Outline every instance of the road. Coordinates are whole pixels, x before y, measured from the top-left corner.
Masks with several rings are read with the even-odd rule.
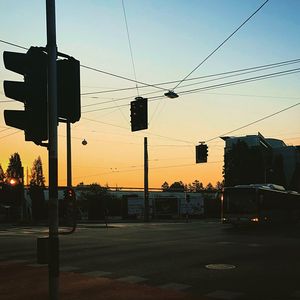
[[[228,225],[221,224],[216,220],[194,220],[190,223],[177,222],[137,223],[119,223],[111,224],[108,229],[102,224],[81,224],[75,234],[60,237],[60,248],[61,270],[85,274],[91,276],[98,276],[110,278],[126,282],[133,282],[146,285],[185,291],[197,296],[204,296],[214,299],[300,299],[300,225],[246,228],[235,229]],[[0,250],[0,261],[13,260],[24,260],[29,264],[36,264],[36,238],[46,234],[47,229],[40,227],[24,227],[20,228],[0,228],[1,245]],[[207,265],[212,265],[219,269],[209,269]]]

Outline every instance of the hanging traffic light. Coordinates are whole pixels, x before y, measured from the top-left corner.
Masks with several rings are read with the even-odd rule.
[[[72,57],[67,58],[69,59],[57,60],[57,78],[58,86],[57,84],[58,92],[58,117],[65,119],[70,122],[74,123],[80,120],[81,114],[80,88],[80,62]]]
[[[136,97],[134,102],[133,100],[131,103],[131,131],[137,131],[141,130],[149,128],[148,127],[148,99],[146,98],[140,97]]]
[[[41,48],[35,47],[31,47],[26,54],[5,51],[3,54],[4,66],[9,70],[15,72],[24,76],[24,82],[4,81],[4,91],[6,96],[24,103],[25,111],[15,110],[4,110],[5,124],[25,131],[25,141],[32,141],[38,144],[48,139],[47,112],[47,55]]]
[[[196,163],[205,163],[207,162],[208,152],[208,146],[205,144],[201,144],[196,146]]]

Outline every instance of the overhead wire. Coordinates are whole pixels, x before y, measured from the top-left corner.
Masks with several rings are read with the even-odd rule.
[[[0,139],[2,139],[10,136],[21,132],[21,130],[16,130],[18,131],[15,131],[11,133],[0,137]]]
[[[292,69],[283,71],[275,72],[258,76],[251,77],[227,82],[203,87],[184,91],[178,92],[179,95],[185,95],[193,93],[220,88],[227,87],[234,85],[242,84],[251,82],[261,80],[277,77],[288,75],[300,72],[300,68],[296,68]],[[104,107],[106,108],[101,108],[85,111],[81,113],[87,113],[105,110],[110,109],[114,109],[117,107]],[[163,94],[158,96],[148,97],[149,101],[149,102],[158,100],[164,98]],[[130,105],[129,103],[117,106],[118,107],[125,107]],[[129,98],[131,97],[128,97],[124,98],[117,99],[114,101],[119,101],[124,100]],[[112,102],[110,101],[106,101],[106,103]]]
[[[270,67],[270,68],[278,66],[278,67],[291,64],[299,63],[300,59],[295,59],[291,60],[288,60],[275,63],[268,64],[257,66],[240,69],[229,71],[219,73],[200,76],[191,78],[188,78],[184,81],[190,81],[212,77],[220,76],[225,75],[247,71],[253,70],[264,69]],[[125,91],[132,90],[136,88],[134,87],[127,87],[125,88],[115,89],[100,91],[81,93],[81,96],[85,96],[89,95],[107,93]],[[171,81],[156,83],[154,83],[155,86],[166,85],[168,85],[174,83],[180,82],[180,80],[173,80],[175,81]],[[141,85],[140,84],[139,89],[148,87],[150,87],[145,85]]]
[[[3,40],[0,39],[0,42],[7,44],[11,46],[13,46],[21,49],[28,50],[28,48],[21,46],[17,44],[13,43]]]
[[[245,81],[265,79],[265,77],[270,78],[270,76],[275,77],[275,75],[281,76],[284,74],[285,76],[287,71],[290,74],[298,72],[298,69],[294,69],[294,72],[290,72],[293,70],[284,71],[266,75],[259,76],[238,81],[225,83],[221,84],[188,91],[184,91],[180,93],[186,93],[197,92],[206,89],[211,89],[219,87],[224,87],[224,85],[229,86],[235,84],[239,82],[244,83]],[[299,105],[300,103],[297,103],[293,105],[274,113],[259,119],[240,127],[208,140],[205,142],[209,142],[227,134],[231,133],[252,125],[259,122],[274,116],[292,108]],[[167,90],[158,86],[137,81],[115,74],[108,72],[95,68],[90,67],[85,65],[81,65],[81,67],[98,72],[116,77],[122,79],[134,82],[139,83],[148,87],[152,87],[163,90]],[[9,42],[0,39],[0,42],[16,47],[23,49],[28,50],[28,48]],[[191,80],[187,78],[194,72],[194,70],[178,83],[176,87],[177,87],[184,81]],[[243,24],[239,28],[224,41],[206,60],[224,44]],[[266,4],[270,0],[267,0],[262,4],[260,8],[247,19],[244,23],[248,20]],[[21,132],[19,130],[4,136],[0,137],[0,139],[10,136],[17,133]],[[195,69],[196,70],[203,63],[200,63]],[[112,124],[108,124],[111,126],[122,127]],[[165,136],[159,135],[155,135],[161,137],[166,138]],[[178,139],[174,139],[172,140],[183,141]],[[110,107],[103,109],[112,109]],[[160,99],[164,96],[159,96]],[[121,106],[128,106],[127,104]],[[96,121],[94,120],[88,119],[91,121]],[[192,143],[185,141],[183,142]],[[156,99],[159,97],[155,97]]]
[[[226,136],[226,135],[234,132],[245,128],[262,121],[272,117],[286,111],[291,109],[299,105],[300,105],[300,102],[297,103],[273,113],[261,118],[247,124],[230,131],[224,133],[213,138],[209,139],[205,141],[207,143],[216,139]]]
[[[81,67],[83,68],[97,72],[121,79],[129,81],[136,83],[138,83],[146,86],[151,87],[162,90],[162,91],[166,91],[169,89],[162,88],[153,84],[149,84],[141,81],[137,81],[124,76],[119,75],[109,72],[105,71],[92,67],[91,67],[84,65],[80,64]]]
[[[234,75],[230,75],[216,78],[185,85],[181,86],[181,88],[183,88],[189,86],[197,85],[205,83],[232,77],[239,76],[255,72],[258,72],[264,70],[272,69],[278,67],[285,66],[291,64],[299,63],[300,59],[296,60],[295,60],[273,64],[266,65],[238,70],[232,71],[216,74],[198,77],[201,78],[207,78],[220,76],[224,74],[232,74]],[[126,96],[128,97],[124,97],[116,99],[99,102],[85,105],[82,105],[83,108],[88,107],[100,105],[109,103],[132,99],[132,96]],[[157,93],[157,91],[153,91],[148,93],[145,93],[142,95],[146,96]],[[233,74],[236,73],[239,72],[238,74]],[[182,92],[177,92],[180,93],[184,93]],[[159,97],[161,98],[161,94]],[[264,74],[267,75],[269,74]]]
[[[288,75],[300,72],[300,68],[294,68],[296,69],[292,69],[284,71],[276,72],[268,74],[257,76],[239,80],[222,83],[205,87],[194,89],[179,92],[178,94],[180,95],[193,93],[205,90],[207,90],[225,87],[240,84],[267,79],[281,76]]]
[[[127,35],[129,47],[131,58],[132,65],[133,69],[134,76],[136,84],[136,88],[138,96],[139,96],[139,90],[137,82],[136,70],[133,56],[133,52],[130,38],[129,29],[127,19],[125,7],[124,0],[122,0],[122,4],[124,17],[125,21]]]
[[[260,11],[269,0],[267,0],[254,12],[233,32],[216,48],[205,58],[189,73],[171,90],[174,90],[183,82],[194,72],[202,65],[216,52],[234,35],[253,17],[256,13]]]
[[[262,121],[270,118],[281,113],[291,109],[299,105],[300,103],[300,102],[297,103],[280,110],[276,112],[263,117],[251,122],[222,134],[215,137],[209,139],[204,142],[208,143],[214,140],[222,137],[226,135],[237,131],[245,128]],[[150,133],[146,133],[149,135],[151,135],[174,140],[191,144],[196,144],[194,143],[189,141],[185,141],[178,139],[171,138],[164,136],[156,134]],[[87,120],[92,121],[100,123],[104,123],[105,122],[89,119]],[[113,125],[112,126],[120,127],[123,128],[121,126]],[[112,125],[110,124],[109,124],[105,123],[106,125]]]
[[[163,91],[168,91],[168,89],[165,89],[160,87],[153,84],[149,84],[144,82],[138,81],[135,80],[128,77],[123,76],[109,72],[96,68],[81,64],[80,63],[80,67],[97,72],[114,77],[128,81],[141,84],[146,86],[151,87],[162,90]],[[27,50],[30,49],[16,44],[3,40],[0,40],[0,42],[16,47]]]

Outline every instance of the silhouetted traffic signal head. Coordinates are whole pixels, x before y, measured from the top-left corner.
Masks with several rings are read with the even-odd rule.
[[[8,81],[4,81],[4,91],[6,96],[13,99],[24,103],[25,111],[15,110],[4,110],[5,124],[25,131],[25,141],[32,141],[38,144],[48,139],[47,120],[47,54],[37,47],[31,47],[26,54],[5,51],[3,54],[4,66],[9,70],[15,72],[24,76],[24,82]]]
[[[140,97],[136,97],[134,102],[133,100],[131,103],[131,110],[130,108],[131,114],[131,131],[136,131],[146,129],[148,128],[148,99],[146,98]]]
[[[74,123],[80,120],[81,114],[81,109],[80,86],[80,65],[79,61],[73,58],[61,60],[57,60],[57,78],[58,86],[57,84],[58,92],[58,117],[65,119],[70,122]]]
[[[208,146],[205,144],[201,144],[196,146],[196,163],[205,163],[207,162],[208,152]]]

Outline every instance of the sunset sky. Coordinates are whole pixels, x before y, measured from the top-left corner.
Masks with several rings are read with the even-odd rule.
[[[149,169],[149,187],[158,188],[166,181],[170,184],[180,180],[187,184],[197,179],[205,184],[222,180],[224,141],[219,137],[224,135],[239,136],[261,133],[266,137],[282,139],[289,145],[300,145],[300,104],[300,65],[300,0],[271,0],[190,76],[174,90],[180,95],[176,100],[162,97],[165,92],[174,88],[178,82],[161,85],[161,83],[182,80],[210,54],[254,12],[263,4],[264,0],[241,1],[236,0],[123,0],[137,81],[165,88],[143,87],[138,83],[138,91],[134,82],[81,67],[81,96],[82,113],[81,120],[72,126],[73,185],[83,182],[122,187],[143,187],[144,137],[148,137]],[[135,80],[128,38],[122,0],[56,0],[57,49],[78,59],[82,65]],[[46,17],[45,0],[0,0],[0,51],[26,52],[27,51],[6,43],[11,43],[28,48],[32,46],[46,46]],[[40,155],[42,159],[46,181],[48,181],[48,154],[46,149],[25,141],[23,131],[5,126],[3,109],[23,109],[23,104],[5,97],[3,87],[3,80],[22,80],[22,76],[17,75],[5,69],[1,54],[0,68],[0,165],[6,170],[10,155],[17,151],[20,155],[24,169],[31,168],[34,160]],[[137,132],[130,132],[130,102],[138,95],[149,98],[149,129]],[[66,129],[64,124],[59,125],[59,185],[66,185]],[[200,141],[206,141],[209,149],[208,164],[195,164],[195,147]],[[237,73],[205,78],[200,77],[288,61],[298,61],[259,71],[255,69],[245,74]],[[289,70],[294,70],[276,77],[223,87],[214,86],[220,84]],[[285,109],[295,105],[294,107],[245,128],[239,128]],[[133,87],[133,89],[110,92],[106,91]],[[83,138],[88,142],[87,146],[82,145]]]

